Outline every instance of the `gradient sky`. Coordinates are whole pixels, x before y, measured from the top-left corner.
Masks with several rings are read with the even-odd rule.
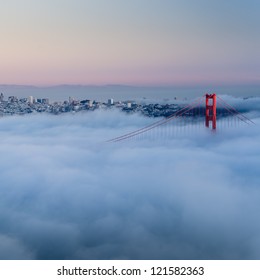
[[[22,0],[0,0],[1,5],[0,14],[0,84],[21,84],[44,85],[67,84],[98,84],[163,85],[232,84],[236,85],[245,84],[260,84],[260,38],[259,34],[260,20],[260,0],[210,0],[133,0],[129,1],[117,0]]]

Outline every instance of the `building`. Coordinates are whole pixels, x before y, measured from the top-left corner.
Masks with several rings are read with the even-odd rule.
[[[0,95],[0,102],[3,102],[4,100],[4,96],[2,92]]]
[[[93,100],[89,100],[88,105],[90,106],[88,107],[93,107]]]
[[[49,99],[47,98],[43,98],[42,101],[43,104],[49,104]]]
[[[112,99],[108,99],[108,105],[110,105],[110,106],[114,104],[114,100],[111,98]]]
[[[72,104],[74,102],[74,98],[73,97],[69,97],[69,104]]]
[[[32,104],[33,102],[34,104],[34,100],[33,96],[29,96],[28,99],[28,103]]]
[[[15,96],[9,96],[8,98],[8,102],[13,102],[11,103],[15,102],[18,102],[18,98]]]

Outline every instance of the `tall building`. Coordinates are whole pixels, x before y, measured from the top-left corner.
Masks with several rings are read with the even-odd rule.
[[[89,100],[88,104],[90,108],[91,107],[93,106],[93,100]]]
[[[113,105],[114,104],[114,100],[111,98],[112,99],[108,99],[108,105]]]
[[[34,101],[34,100],[33,96],[29,96],[28,99],[28,103],[32,104]]]
[[[0,102],[3,102],[4,100],[4,96],[2,92],[0,95]]]
[[[70,95],[69,100],[69,104],[72,104],[74,101],[75,100],[73,96],[72,98]]]

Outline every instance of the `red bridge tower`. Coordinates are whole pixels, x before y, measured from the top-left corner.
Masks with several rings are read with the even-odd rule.
[[[215,130],[216,128],[216,103],[217,101],[216,94],[206,94],[206,107],[205,122],[205,126],[208,127],[210,126],[210,122],[212,122],[212,129]]]

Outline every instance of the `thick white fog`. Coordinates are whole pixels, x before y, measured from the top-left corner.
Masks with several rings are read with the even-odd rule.
[[[149,124],[154,120],[137,115],[126,115],[117,111],[98,111],[80,114],[48,115],[36,115],[0,118],[0,180],[0,259],[260,259],[260,224],[259,220],[260,206],[260,100],[256,98],[248,100],[236,99],[233,104],[251,111],[246,115],[253,118],[256,125],[239,127],[213,134],[203,128],[200,134],[187,134],[165,141],[137,141],[114,143],[107,143],[104,141]]]

